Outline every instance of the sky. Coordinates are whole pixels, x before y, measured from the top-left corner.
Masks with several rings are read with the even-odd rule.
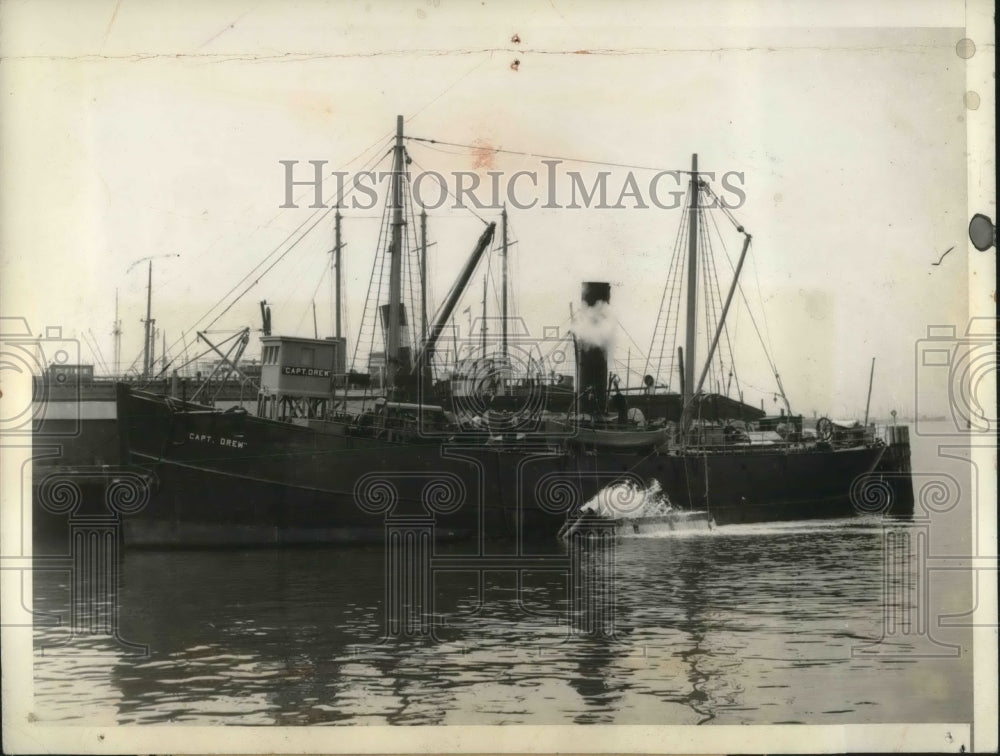
[[[314,212],[305,200],[298,209],[280,207],[285,197],[283,160],[326,160],[326,170],[357,171],[392,132],[401,113],[408,136],[480,147],[472,149],[406,142],[417,169],[441,171],[546,171],[542,156],[572,157],[558,170],[578,170],[589,184],[605,169],[614,196],[630,171],[597,163],[628,165],[641,188],[657,170],[686,170],[695,152],[702,170],[740,173],[745,200],[732,214],[754,236],[742,283],[795,411],[843,417],[863,415],[871,358],[877,358],[871,413],[945,412],[945,396],[920,394],[917,351],[930,325],[966,325],[975,253],[968,243],[967,134],[971,119],[992,118],[992,107],[969,109],[966,60],[955,51],[962,34],[960,4],[911,7],[903,26],[895,4],[866,12],[864,26],[783,3],[718,4],[709,19],[680,4],[630,4],[609,18],[595,5],[575,3],[457,5],[442,0],[402,3],[182,3],[166,6],[122,2],[3,4],[1,164],[0,313],[27,318],[34,332],[60,325],[66,338],[92,338],[110,362],[116,291],[122,320],[122,367],[131,365],[141,350],[147,257],[154,257],[153,314],[171,346],[185,333],[190,346],[200,317]],[[517,311],[536,337],[549,325],[565,329],[582,280],[611,281],[613,310],[623,329],[613,346],[616,361],[641,360],[653,334],[681,210],[630,206],[619,208],[509,208]],[[325,219],[212,328],[259,327],[258,300],[271,301],[276,332],[312,335],[311,299],[316,298],[320,335],[331,333],[327,265],[333,219]],[[484,226],[468,211],[430,212],[430,292],[439,304]],[[347,327],[351,346],[360,323],[378,235],[377,210],[344,210]],[[743,303],[738,299],[731,316],[747,401],[774,403],[775,385]],[[729,225],[725,248],[734,264],[742,241]],[[723,292],[730,281],[729,266],[719,259]],[[486,220],[500,220],[495,209],[475,211]],[[80,344],[81,361],[94,362],[89,346]],[[473,292],[459,306],[479,308]]]

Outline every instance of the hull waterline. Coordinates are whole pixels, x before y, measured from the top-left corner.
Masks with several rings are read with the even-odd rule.
[[[122,387],[118,397],[123,459],[147,469],[156,483],[148,506],[123,522],[126,544],[137,546],[267,545],[385,541],[387,530],[407,524],[431,528],[436,539],[464,541],[477,549],[485,541],[500,539],[522,542],[554,539],[569,513],[610,484],[624,479],[643,484],[655,478],[676,508],[708,512],[717,524],[850,516],[858,511],[851,494],[852,483],[877,468],[885,448],[876,446],[824,451],[743,451],[696,454],[620,448],[583,449],[526,439],[515,444],[488,443],[482,436],[395,439],[360,433],[348,425],[324,424],[322,430],[230,412],[194,407]],[[627,518],[629,502],[619,503]]]

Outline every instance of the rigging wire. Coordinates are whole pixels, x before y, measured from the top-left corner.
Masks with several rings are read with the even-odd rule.
[[[143,355],[143,351],[144,350],[140,349],[138,354],[134,357],[132,361],[129,365],[125,370],[123,374],[127,375],[129,373],[134,370],[137,370],[137,365],[138,361]]]
[[[257,285],[262,277],[266,275],[294,249],[297,247],[300,242],[326,218],[330,211],[329,209],[323,213],[276,259],[266,268],[239,294],[220,312],[207,324],[209,328],[229,312],[249,291]]]
[[[738,284],[738,288],[759,341],[772,373],[777,377],[779,375],[776,367],[752,310],[742,284]],[[763,390],[758,387],[747,384],[747,386],[759,390]],[[732,262],[727,259],[732,269]],[[773,393],[770,391],[765,391],[765,393]]]
[[[434,142],[424,142],[421,147],[443,154],[455,156],[466,156],[469,152],[464,149],[449,150],[436,146]],[[404,136],[404,139],[411,139],[416,140],[416,138]]]
[[[672,275],[674,281],[668,308],[673,307],[673,320],[668,369],[666,384],[668,391],[672,381],[676,379],[675,368],[680,368],[678,355],[676,350],[683,300],[683,285],[686,280],[686,248],[688,244],[690,207],[686,202],[678,238],[675,265]],[[662,344],[660,359],[662,363]],[[661,378],[661,372],[656,378]],[[665,343],[666,331],[663,338]]]
[[[413,221],[418,217],[413,209],[412,192],[403,190],[404,211],[408,207],[408,219],[400,233],[401,239],[401,279],[405,273],[406,289],[401,281],[401,299],[404,292],[409,290],[409,302],[406,317],[406,330],[408,342],[411,346],[411,356],[415,356],[415,350],[419,342],[418,334],[421,315],[418,295],[414,290],[415,280],[419,285],[419,259],[417,259],[417,275],[414,274],[414,258],[419,245],[416,225]],[[407,163],[409,159],[404,148],[403,172],[401,179],[407,189],[411,184],[411,178]]]
[[[507,154],[517,156],[593,165],[613,167],[636,170],[673,173],[680,175],[689,175],[692,171],[684,169],[675,170],[656,167],[586,159],[571,157],[550,155],[485,146],[481,144],[477,145],[464,144],[434,139],[409,136],[403,138],[405,139],[430,145],[443,145],[481,152],[488,152],[496,154]]]
[[[687,215],[690,205],[690,190],[684,204],[685,216],[679,226],[675,240],[674,251],[668,266],[668,281],[664,288],[657,322],[646,361],[644,372],[655,362],[656,368],[655,380],[660,381],[668,338],[672,333],[676,343],[681,301],[680,295],[683,261],[682,250],[687,240]],[[722,292],[713,244],[708,224],[700,224],[700,240],[707,254],[701,256],[701,273],[704,278],[706,331],[705,336],[709,347],[721,314]],[[738,396],[742,399],[744,386],[772,393],[742,381],[736,367],[732,333],[728,322],[723,324],[722,338],[707,375],[709,386],[728,395],[734,381]],[[779,382],[778,388],[781,393],[777,368],[772,355],[773,347],[765,314],[764,331],[754,313],[742,282],[737,280],[737,288],[772,373]],[[742,225],[706,182],[703,187],[716,202],[712,209],[719,209],[738,231],[745,233]],[[710,217],[730,270],[736,273],[715,213],[705,213]],[[674,349],[671,349],[670,375],[674,369]],[[755,264],[755,275],[760,293],[758,268]],[[729,367],[728,381],[726,372],[727,356]]]
[[[613,316],[615,321],[628,338],[633,346],[635,346],[638,351],[639,357],[645,356],[643,352],[642,348],[638,343],[632,336],[617,317]]]
[[[507,256],[508,274],[508,281],[520,281],[520,256],[517,252],[519,241],[514,231],[509,212],[507,217],[508,239],[508,252]],[[520,301],[519,288],[515,286],[509,286],[508,297],[508,314],[513,313],[519,329],[521,325],[520,313]]]
[[[101,352],[99,345],[96,338],[93,333],[92,329],[88,329],[88,331],[80,333],[84,342],[88,347],[93,355],[98,368],[101,372],[110,373],[110,372]]]
[[[713,191],[707,181],[703,183],[703,187],[708,194],[716,201],[716,207],[711,209],[720,209],[728,218],[738,232],[744,233],[744,227],[735,217],[729,208],[721,198]]]
[[[724,327],[724,333],[730,361],[730,376],[735,380],[737,395],[741,402],[743,395],[736,363],[735,354],[733,349],[732,342],[736,340],[736,333],[739,321],[739,309],[737,306],[736,313],[736,322],[734,326],[732,339],[730,338],[729,323],[727,322]],[[714,213],[708,213],[711,219],[717,235],[721,244],[724,256],[732,269],[732,265],[727,247]],[[718,274],[716,267],[715,271],[717,284],[718,287]],[[729,386],[727,385],[726,395],[729,396]]]
[[[714,247],[712,243],[710,229],[707,223],[703,223],[706,254],[706,284],[712,296],[713,321],[711,335],[706,334],[709,338],[713,337],[715,332],[719,329],[723,302],[716,264]],[[718,360],[719,377],[716,386],[716,393],[729,395],[725,390],[725,361],[723,348],[723,342],[720,335],[720,340],[716,347],[716,354],[712,356]],[[727,333],[727,325],[722,322],[723,333]]]
[[[762,290],[759,279],[759,269],[754,259],[753,266],[758,295],[760,303],[765,332],[771,353],[774,353],[773,341],[772,343],[767,316],[767,310],[763,299]],[[775,373],[777,376],[777,371],[775,367]]]
[[[384,243],[390,223],[389,214],[389,208],[390,198],[388,194],[385,199],[382,220],[376,245],[376,252],[373,262],[369,283],[367,290],[359,334],[352,357],[351,369],[356,370],[358,355],[364,339],[365,325],[369,318],[369,306],[373,294],[376,272],[378,272],[378,287],[375,291],[375,309],[372,315],[371,335],[369,340],[368,351],[369,363],[374,346],[376,334],[379,330],[380,315],[378,308],[381,296],[386,257],[384,251]]]
[[[709,363],[709,369],[708,374],[711,379],[710,383],[713,388],[712,393],[719,393],[720,387],[718,377],[713,369],[721,359],[718,347],[713,355],[709,355],[713,335],[718,326],[719,319],[716,304],[717,295],[711,273],[711,257],[713,251],[708,240],[707,223],[702,222],[699,226],[703,241],[702,246],[703,252],[702,257],[704,261],[703,272],[705,280],[706,306],[711,312],[711,319],[706,319],[705,337],[706,341],[706,359]]]
[[[467,211],[487,226],[490,224],[485,219],[469,207],[461,203],[457,196],[452,193],[445,183],[442,183],[443,188],[448,196],[455,200],[457,208],[466,210]],[[416,160],[411,157],[412,162],[424,173],[429,173]]]
[[[325,282],[327,278],[328,264],[322,249],[317,249],[316,239],[310,239],[308,245],[303,244],[303,254],[295,256],[273,273],[268,283],[268,304],[276,311],[287,313],[289,321],[299,309],[302,299],[304,281],[316,281],[319,277]]]
[[[336,335],[336,311],[338,301],[342,292],[337,290],[337,272],[342,276],[343,270],[336,271],[336,260],[338,252],[337,239],[333,238],[331,249],[326,252],[329,254],[329,261],[324,260],[324,266],[328,264],[329,274],[329,314],[330,318],[329,333]],[[343,247],[345,246],[341,240],[340,256],[343,257]],[[339,211],[339,207],[335,207],[335,213]]]
[[[257,275],[253,282],[242,292],[221,312],[212,319],[205,328],[209,328],[222,317],[282,259],[335,208],[331,206],[314,210],[245,275],[224,294],[201,316],[182,332],[183,336],[193,330],[236,291],[254,275],[318,214],[320,217],[270,265]],[[385,142],[386,138],[382,137],[346,163],[345,167]],[[369,161],[362,170],[370,170],[379,164],[388,153],[380,154],[376,153],[377,157]],[[342,203],[344,198],[357,188],[353,185],[338,195],[334,206]],[[328,176],[336,175],[336,172],[331,172]],[[298,197],[299,200],[304,196],[305,192]],[[176,340],[172,347],[176,345]]]
[[[337,206],[341,204],[346,196],[357,187],[352,187],[341,193],[333,207],[318,208],[295,228],[266,256],[197,320],[192,324],[191,329],[207,318],[217,308],[259,271],[254,280],[208,323],[206,330],[216,323],[224,316],[266,275],[308,236],[325,217]],[[448,153],[440,146],[445,146],[468,150],[472,150],[565,161],[570,162],[638,170],[663,171],[664,169],[655,167],[561,156],[556,156],[498,148],[485,147],[481,145],[472,145],[410,136],[404,138],[411,142],[421,143],[429,149]],[[414,276],[412,254],[420,246],[416,236],[417,231],[411,223],[411,234],[401,233],[402,247],[405,248],[406,258],[407,281],[409,285],[410,307],[411,311],[408,324],[411,330],[415,327],[414,308],[417,301],[414,289],[415,282],[420,276]],[[718,279],[718,273],[713,256],[710,267],[714,278],[715,289],[711,290],[712,279],[708,274],[710,262],[703,257],[702,261],[707,288],[712,294],[706,296],[706,323],[717,323],[719,315],[715,308],[717,304],[721,305],[721,290]],[[661,316],[664,320],[657,366],[657,379],[660,377],[663,358],[663,350],[669,330],[670,315],[679,285],[670,287],[668,298],[668,286],[664,287],[657,327]],[[769,364],[776,377],[778,373],[768,348],[773,347],[765,310],[764,317],[764,327],[767,337],[766,343],[748,302],[742,283],[738,283],[742,299],[747,306],[751,321],[764,350]],[[680,253],[681,243],[686,235],[687,223],[682,222],[675,241],[674,251],[668,269],[673,270],[680,265],[683,257]],[[718,200],[718,206],[734,226],[742,231],[742,227],[729,209],[706,184],[705,188],[707,192]],[[494,300],[499,298],[496,279],[492,266],[495,244],[488,255],[487,274],[488,280],[493,286]],[[391,134],[378,140],[349,161],[349,165],[386,141],[392,138]],[[644,371],[648,370],[655,346],[657,328],[654,328],[653,341],[647,354]],[[383,257],[379,277],[379,292],[381,292],[386,261],[384,253],[376,255]],[[731,364],[733,361],[732,346],[727,323],[724,327]],[[275,255],[297,234],[308,226],[274,261],[267,265],[268,261]],[[380,227],[379,242],[379,250],[387,234],[388,221]],[[723,384],[725,377],[725,365],[721,350],[718,356],[720,373]],[[711,243],[706,225],[702,224],[701,229],[707,249],[711,249]],[[365,305],[367,311],[371,294],[371,284],[374,283],[377,262],[373,267],[368,294]],[[677,296],[677,311],[673,323],[675,340],[679,317],[680,298]],[[417,217],[413,212],[413,202],[412,193],[407,192],[407,201],[411,210],[411,217]],[[642,350],[618,320],[619,325],[642,355]],[[486,220],[472,209],[461,206],[486,225]],[[378,314],[376,310],[376,322],[372,331],[372,347],[378,330]],[[763,310],[763,301],[759,283],[759,270],[755,264],[754,268]],[[352,363],[353,370],[362,338],[358,338]],[[374,165],[378,165],[392,150],[375,157]],[[324,276],[320,277],[313,299],[321,286],[328,266],[324,263]],[[445,192],[458,203],[458,198],[445,186]],[[671,359],[670,370],[672,375],[674,364],[674,350],[671,350]],[[408,185],[413,180],[407,167],[405,173]],[[689,175],[690,171],[678,170],[673,172],[682,175]],[[186,337],[189,330],[181,332],[181,339],[186,343]],[[689,203],[685,202],[684,212],[685,220],[689,209]],[[134,368],[139,358],[138,355],[130,365],[129,370]],[[424,170],[420,164],[409,158],[420,170]],[[514,255],[507,262],[514,267]],[[713,221],[718,234],[719,230],[713,213]],[[732,269],[732,262],[727,254],[727,261]],[[664,314],[664,304],[665,300],[668,306]],[[414,238],[412,244],[410,237],[412,233]],[[303,196],[310,190],[306,190],[299,198]],[[513,301],[515,297],[510,297],[508,301]],[[706,332],[706,337],[710,339],[710,334]],[[405,156],[410,157],[408,152],[404,152]],[[331,274],[331,287],[334,279]],[[737,387],[739,387],[739,380],[737,375]],[[731,369],[735,372],[734,362]],[[171,348],[177,346],[175,341]],[[715,380],[714,374],[710,377]],[[400,254],[404,252],[401,247]],[[427,286],[427,282],[422,283]]]
[[[416,207],[412,190],[412,176],[408,166],[412,159],[404,148],[404,154],[407,158],[406,181],[411,190],[405,193],[411,220],[409,224],[411,245],[408,252],[411,299],[410,307],[412,315],[410,319],[411,343],[414,347],[414,354],[422,345],[424,336],[423,329],[423,310],[421,304],[421,290],[429,308],[431,303],[428,282],[421,277],[421,258],[427,253],[421,246],[421,231],[417,220],[420,216],[416,212]],[[423,268],[427,268],[425,259]],[[430,329],[430,322],[426,326]]]
[[[715,376],[711,368],[715,355],[708,355],[711,346],[712,334],[716,326],[716,314],[714,310],[714,294],[711,284],[711,279],[708,272],[708,259],[709,253],[705,241],[705,223],[700,223],[698,228],[699,234],[699,242],[702,253],[698,257],[701,269],[700,274],[703,281],[703,305],[705,317],[705,327],[704,331],[705,343],[705,354],[710,393],[715,385]],[[688,390],[692,394],[697,390],[697,386],[693,386]],[[697,372],[697,365],[693,366]]]
[[[678,296],[684,256],[682,252],[686,242],[690,201],[688,192],[685,199],[681,222],[676,232],[673,250],[668,266],[667,279],[665,283],[659,311],[643,373],[648,375],[650,363],[656,347],[656,335],[663,323],[654,378],[654,386],[662,381],[662,365],[667,338],[672,323],[673,333],[670,348],[670,356],[666,384],[668,389],[673,377],[678,322],[680,315],[680,297]]]
[[[325,258],[323,261],[323,270],[318,278],[316,286],[309,301],[305,307],[295,330],[296,334],[301,332],[303,322],[309,314],[310,310],[315,308],[315,300],[320,288],[325,281],[329,270]]]
[[[350,307],[347,306],[346,295],[342,292],[341,302],[342,314],[342,331],[341,335],[344,340],[345,370],[347,369],[346,360],[346,356],[348,351],[349,335],[353,333],[350,316]],[[342,286],[345,293],[349,286],[348,268],[345,264],[348,257],[342,254],[340,262],[342,268],[341,272]],[[354,368],[352,363],[351,369]]]
[[[408,123],[415,119],[423,112],[455,88],[459,84],[470,75],[488,62],[493,60],[493,54],[490,50],[479,63],[477,63],[456,79],[432,99],[427,102],[414,113],[404,120]]]
[[[787,400],[782,388],[778,371],[772,357],[773,349],[762,293],[759,280],[759,270],[754,260],[753,265],[758,293],[767,339],[766,343],[750,307],[742,282],[738,282],[738,288],[762,347],[769,365],[776,379],[779,393]],[[743,226],[738,222],[728,208],[717,195],[709,189],[710,193],[724,213],[738,230],[742,233],[744,232]],[[727,255],[727,261],[735,273],[732,262]]]
[[[345,197],[357,187],[353,186],[340,195],[335,203],[324,208],[318,209],[305,220],[287,237],[285,241],[293,236],[314,217],[318,214],[319,216],[281,255],[258,275],[250,285],[240,294],[220,313],[214,317],[207,327],[210,327],[224,315],[252,288],[290,252],[323,220],[342,203]],[[259,264],[224,296],[226,296],[248,280],[261,265]],[[376,166],[390,153],[384,153],[372,167]],[[276,253],[285,242],[282,242],[268,257]]]

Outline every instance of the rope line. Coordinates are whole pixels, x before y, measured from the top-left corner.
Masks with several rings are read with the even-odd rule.
[[[331,206],[324,208],[317,208],[289,233],[249,271],[186,329],[181,334],[170,346],[171,351],[184,340],[189,332],[197,329],[198,324],[207,318],[253,276],[257,277],[201,330],[207,330],[226,314],[265,276],[314,229],[335,208]],[[386,140],[383,136],[350,160],[348,165],[380,145]],[[307,225],[306,229],[269,266],[267,262]],[[387,153],[380,155],[376,152],[376,157],[369,161],[363,170],[369,170],[378,165]],[[334,205],[341,204],[344,198],[357,187],[352,186],[337,197]],[[328,177],[333,176],[337,172],[331,172]],[[314,218],[314,222],[308,225]]]
[[[442,184],[447,195],[454,199],[457,204],[456,207],[467,210],[471,214],[481,221],[484,225],[488,226],[489,224],[485,219],[469,207],[461,204],[456,195],[452,193],[446,184]],[[411,157],[412,162],[424,173],[428,173],[416,160]]]
[[[409,136],[403,138],[411,141],[436,145],[442,145],[483,152],[490,152],[496,154],[507,154],[517,156],[593,165],[623,168],[626,169],[673,173],[681,175],[690,175],[691,171],[687,169],[670,169],[659,167],[586,159],[573,157],[549,155],[480,145],[465,144],[427,138]]]

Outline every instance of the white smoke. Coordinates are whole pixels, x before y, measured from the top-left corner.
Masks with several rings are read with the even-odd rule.
[[[587,347],[599,347],[610,353],[614,344],[617,333],[617,321],[609,303],[602,301],[598,301],[592,306],[588,306],[584,302],[574,313],[571,330],[578,342]]]

